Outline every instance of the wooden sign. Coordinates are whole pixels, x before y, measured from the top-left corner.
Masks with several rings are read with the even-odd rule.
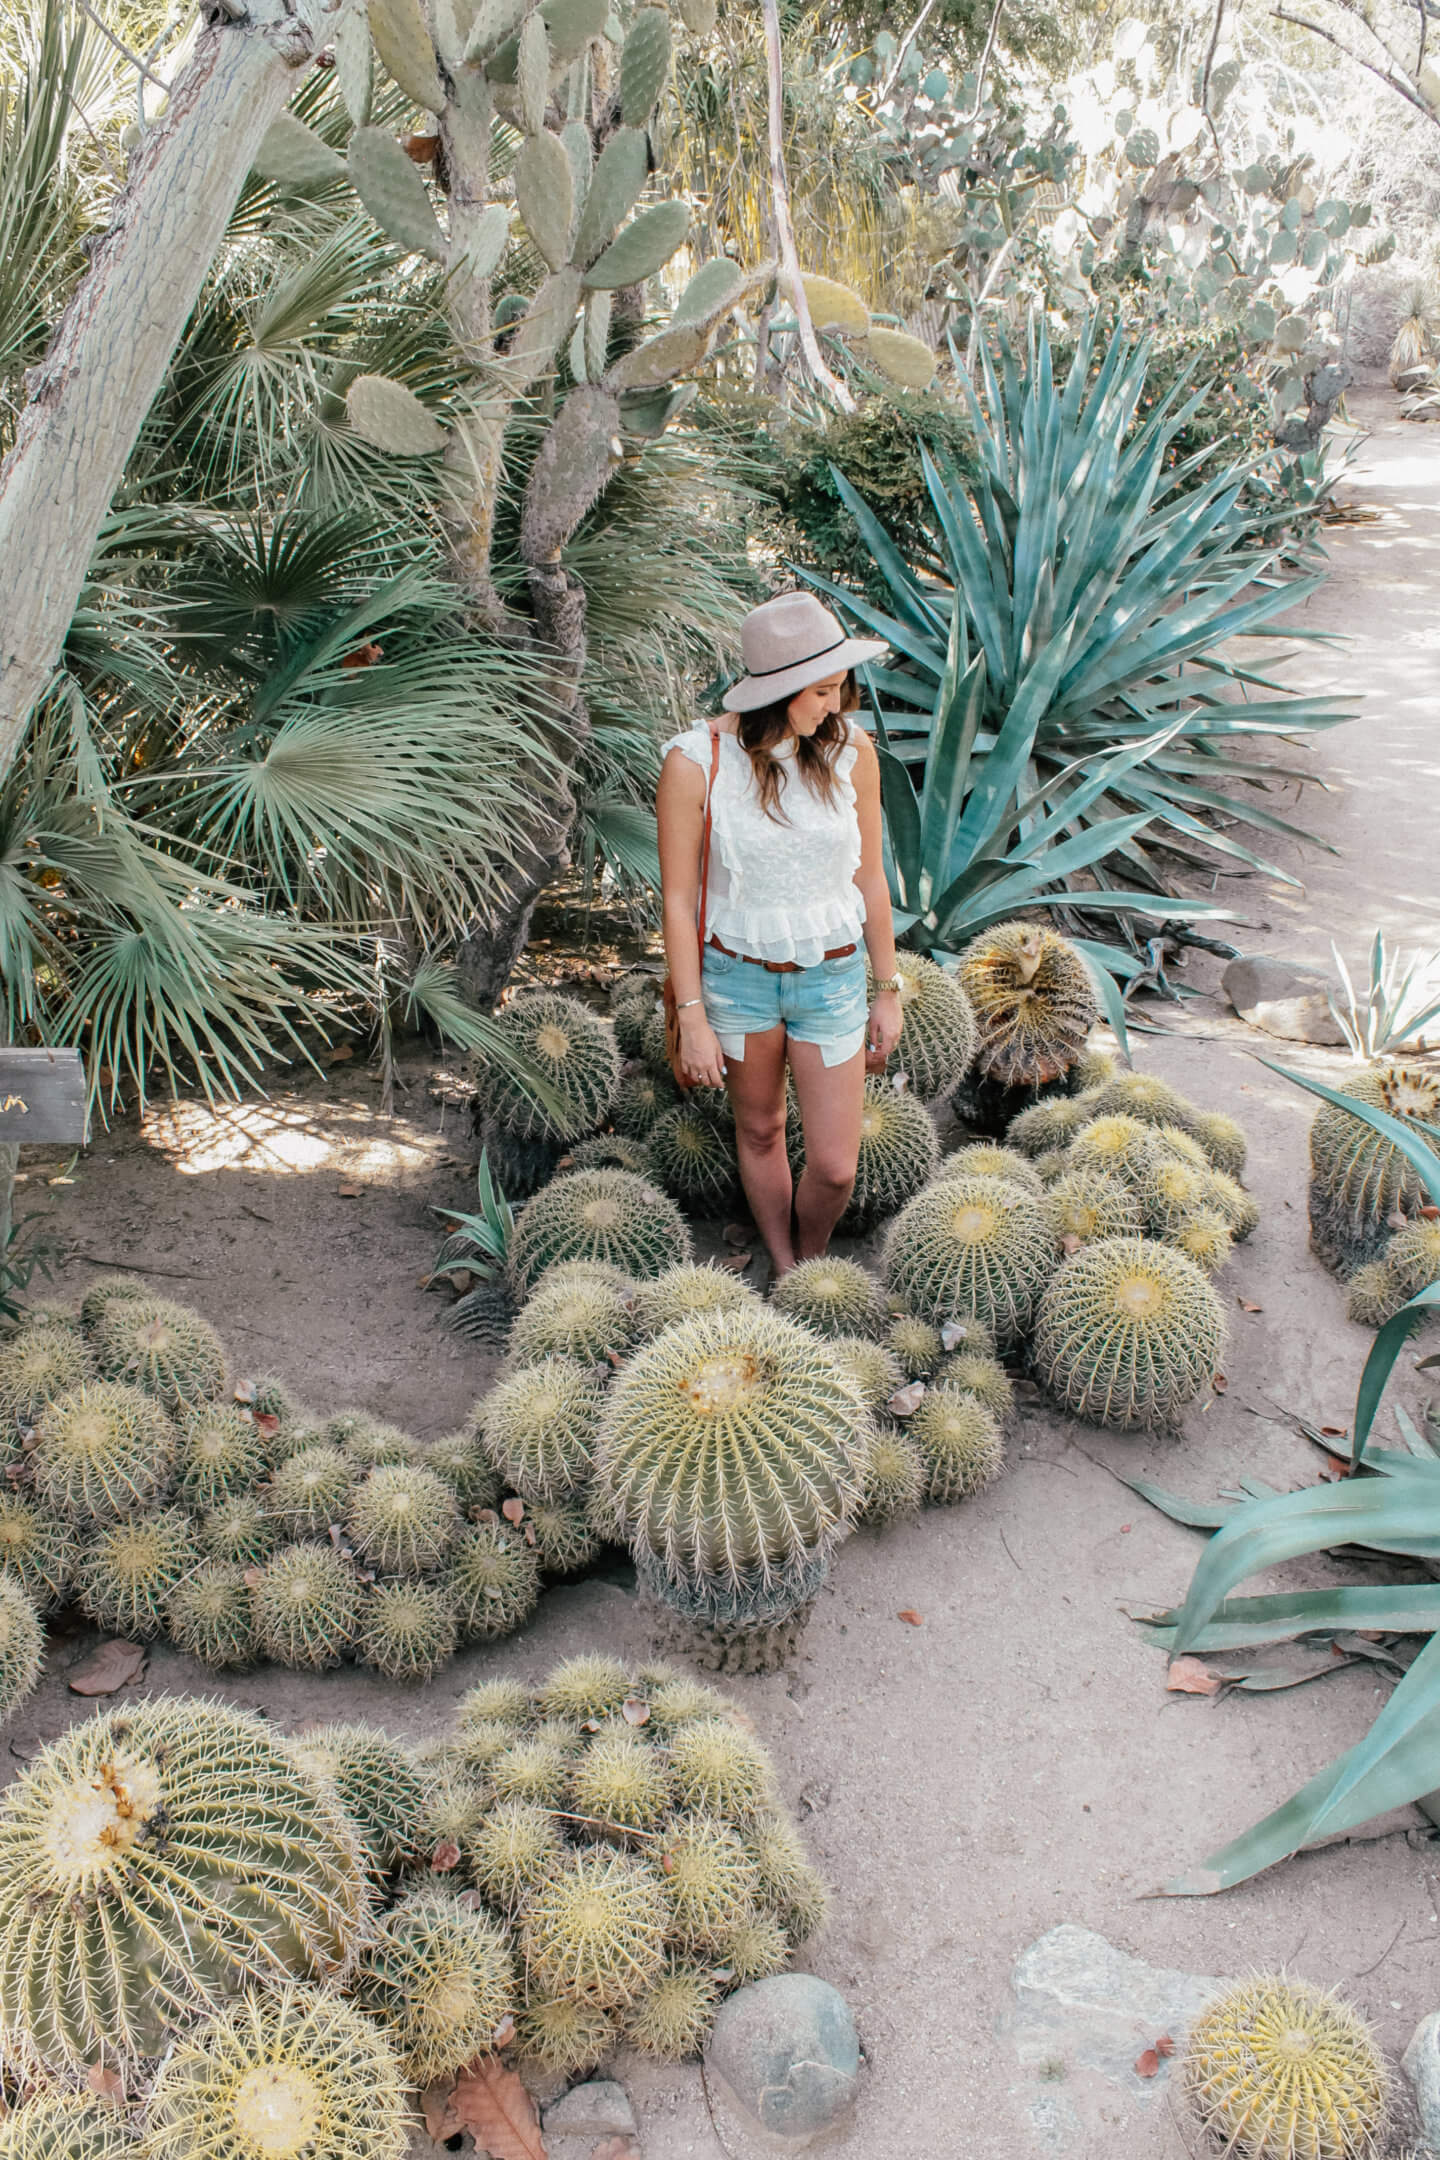
[[[84,1143],[88,1136],[88,1106],[86,1082],[80,1053],[73,1049],[0,1047],[0,1144]]]

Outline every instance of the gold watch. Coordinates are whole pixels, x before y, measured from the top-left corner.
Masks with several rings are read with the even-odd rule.
[[[889,993],[899,993],[902,986],[902,979],[898,974],[885,979],[876,980],[873,985],[874,994]]]

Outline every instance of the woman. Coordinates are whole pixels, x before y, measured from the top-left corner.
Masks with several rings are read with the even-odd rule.
[[[858,703],[852,670],[885,650],[883,643],[852,639],[812,595],[791,591],[750,612],[740,633],[747,674],[732,688],[721,720],[697,726],[668,742],[657,795],[665,950],[679,1011],[683,1073],[692,1086],[729,1086],[743,1187],[777,1275],[824,1250],[854,1186],[867,1051],[881,1064],[899,1041],[902,1023],[890,902],[883,866],[878,760],[869,738],[848,716]],[[793,1076],[805,1133],[805,1170],[794,1191],[786,1148],[786,1062]],[[712,818],[703,966],[696,936],[707,789]],[[865,955],[867,949],[876,983],[867,1014]]]

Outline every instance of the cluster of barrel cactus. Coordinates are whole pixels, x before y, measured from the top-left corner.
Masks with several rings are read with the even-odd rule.
[[[123,1276],[87,1292],[78,1314],[40,1305],[0,1352],[5,1481],[0,1491],[0,1713],[8,1713],[36,1682],[45,1615],[73,1601],[98,1628],[140,1642],[167,1635],[184,1653],[217,1670],[267,1661],[317,1671],[353,1658],[394,1679],[427,1680],[462,1644],[509,1633],[533,1611],[546,1572],[567,1573],[576,1562],[576,1526],[557,1489],[521,1528],[500,1513],[509,1468],[502,1448],[469,1429],[425,1444],[359,1410],[325,1415],[306,1409],[274,1378],[227,1386],[224,1346],[199,1314],[154,1296],[142,1280]],[[597,1548],[589,1532],[578,1542],[581,1563]]]
[[[1148,1074],[1117,1072],[1111,1061],[1073,1041],[1070,1074],[1080,1091],[1035,1101],[1011,1120],[1006,1145],[969,1144],[955,1151],[890,1226],[883,1255],[887,1286],[904,1309],[892,1326],[892,1346],[906,1376],[925,1378],[938,1361],[942,1332],[963,1321],[1003,1351],[1025,1350],[1040,1382],[1060,1405],[1093,1423],[1123,1428],[1172,1426],[1209,1383],[1226,1339],[1223,1311],[1209,1280],[1259,1218],[1238,1177],[1245,1158],[1244,1135],[1227,1115],[1199,1111],[1168,1084]],[[1021,952],[1027,967],[1038,951]]]
[[[324,2149],[352,2160],[402,2160],[421,2089],[487,2056],[566,2075],[591,2069],[626,2044],[672,2061],[698,2052],[727,1990],[780,1970],[825,1917],[827,1893],[780,1798],[774,1767],[730,1700],[663,1664],[632,1671],[607,1656],[581,1656],[553,1669],[537,1690],[495,1679],[469,1691],[451,1728],[414,1749],[371,1724],[327,1724],[287,1737],[259,1716],[208,1700],[162,1697],[88,1719],[40,1751],[0,1796],[0,2039],[7,2065],[6,2151],[19,2160],[64,2150],[83,2160],[110,2160],[143,2133],[145,2151],[302,2159],[324,2125]],[[93,2090],[99,2064],[121,2073]]]
[[[511,1326],[499,1377],[474,1410],[469,1428],[506,1498],[497,1534],[525,1537],[542,1565],[558,1573],[586,1566],[607,1543],[628,1546],[660,1631],[701,1661],[727,1671],[770,1670],[791,1651],[838,1545],[860,1522],[882,1524],[923,1505],[962,1501],[1000,1472],[1011,1388],[989,1335],[971,1320],[947,1321],[902,1355],[889,1338],[905,1325],[875,1277],[856,1262],[832,1257],[803,1263],[786,1276],[768,1305],[731,1270],[682,1257],[657,1268],[649,1227],[623,1258],[562,1250],[538,1274]],[[621,1182],[624,1172],[561,1175],[532,1204],[570,1213],[585,1205],[593,1176]]]

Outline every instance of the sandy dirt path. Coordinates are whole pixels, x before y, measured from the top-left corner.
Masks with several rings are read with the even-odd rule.
[[[834,1916],[809,1958],[854,2004],[870,2068],[854,2126],[826,2148],[839,2160],[1159,2159],[1185,2153],[1171,2076],[1109,2078],[1063,2042],[1020,2059],[1011,1975],[1022,1950],[1060,1922],[1081,1924],[1156,1965],[1217,1974],[1277,1966],[1348,1990],[1396,2052],[1440,1991],[1440,1855],[1409,1810],[1354,1842],[1300,1859],[1221,1900],[1157,1901],[1144,1893],[1282,1800],[1369,1726],[1385,1690],[1364,1667],[1283,1694],[1193,1700],[1164,1692],[1164,1662],[1120,1611],[1121,1601],[1179,1599],[1200,1542],[1147,1507],[1112,1472],[1140,1472],[1202,1498],[1249,1469],[1282,1486],[1315,1476],[1319,1460],[1286,1415],[1344,1426],[1369,1336],[1345,1323],[1341,1291],[1305,1249],[1307,1099],[1253,1062],[1257,1039],[1209,995],[1158,1015],[1174,1033],[1137,1038],[1137,1062],[1246,1124],[1263,1223],[1221,1282],[1232,1320],[1227,1389],[1191,1418],[1184,1440],[1113,1440],[1027,1408],[1004,1480],[978,1501],[845,1546],[793,1672],[737,1683],[834,1891]],[[273,1368],[326,1408],[358,1401],[426,1436],[453,1428],[488,1378],[488,1362],[438,1332],[438,1307],[415,1286],[436,1242],[430,1203],[465,1204],[470,1146],[418,1073],[394,1120],[379,1119],[374,1079],[352,1064],[262,1106],[213,1114],[196,1103],[100,1137],[68,1187],[29,1182],[88,1256],[66,1275],[67,1292],[109,1261],[168,1270],[164,1286],[203,1308],[251,1370]],[[1246,948],[1324,958],[1337,925],[1352,959],[1377,921],[1404,941],[1440,944],[1433,880],[1435,609],[1440,566],[1440,432],[1393,423],[1387,392],[1359,401],[1372,432],[1345,492],[1384,515],[1328,536],[1334,572],[1304,620],[1346,634],[1346,646],[1304,656],[1305,679],[1365,697],[1364,718],[1302,753],[1335,792],[1307,790],[1299,814],[1341,850],[1338,857],[1284,851],[1304,890],[1254,878],[1231,885]],[[494,1651],[463,1656],[421,1695],[355,1671],[310,1680],[263,1670],[224,1690],[289,1727],[319,1716],[367,1713],[416,1738],[436,1729],[466,1686],[494,1670],[538,1676],[559,1656],[588,1645],[648,1653],[646,1620],[622,1582],[594,1581],[548,1594],[532,1627]],[[718,2139],[695,2070],[620,2063],[640,2109],[645,2160],[747,2160],[752,2148],[722,2110]],[[19,1760],[82,1712],[63,1675],[91,1638],[58,1641],[49,1678],[8,1735]],[[151,1688],[212,1688],[209,1677],[164,1647],[151,1658]],[[1274,1578],[1298,1584],[1350,1576],[1323,1559]],[[1213,986],[1219,964],[1196,957],[1189,979]],[[1336,1054],[1304,1052],[1310,1070],[1335,1073]],[[1401,1394],[1417,1407],[1424,1383],[1407,1371]]]

